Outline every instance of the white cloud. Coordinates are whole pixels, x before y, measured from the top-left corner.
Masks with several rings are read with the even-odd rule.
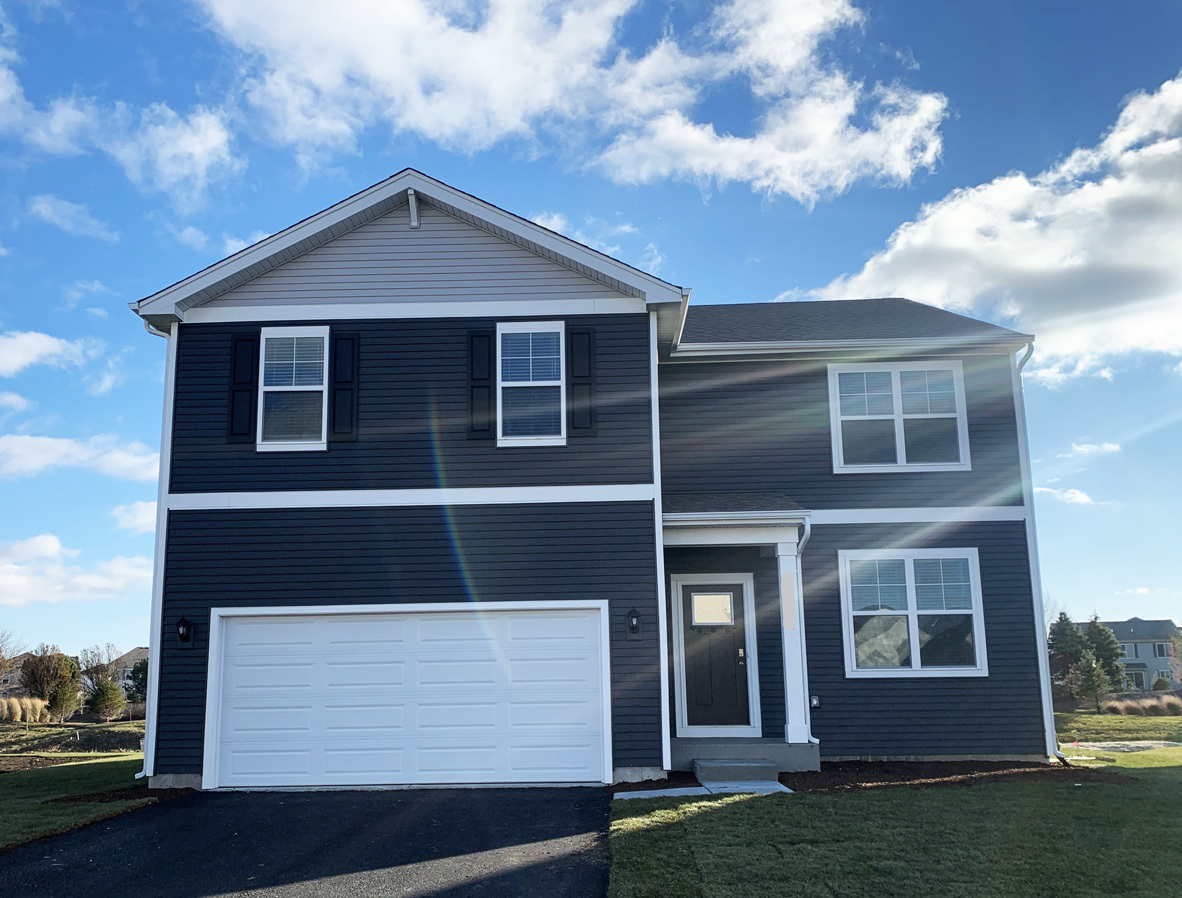
[[[28,539],[0,545],[0,605],[17,606],[37,602],[52,602],[115,599],[144,595],[151,588],[152,561],[144,557],[116,557],[89,568],[67,562],[80,555],[80,551],[63,547],[59,538],[50,533]]]
[[[0,376],[13,376],[25,368],[37,364],[47,364],[59,367],[76,366],[96,356],[101,349],[101,344],[94,340],[84,339],[69,341],[38,332],[15,332],[0,333]]]
[[[1098,444],[1082,444],[1072,443],[1070,451],[1058,455],[1055,457],[1066,459],[1121,453],[1121,447],[1118,443],[1105,442]]]
[[[272,235],[263,231],[255,231],[250,234],[248,238],[243,239],[229,234],[223,234],[223,252],[226,256],[230,256]]]
[[[1126,101],[1114,125],[1095,146],[1078,149],[1040,174],[1012,172],[981,185],[959,189],[922,208],[916,219],[899,227],[859,273],[837,279],[817,293],[824,298],[899,295],[996,320],[1011,320],[1017,328],[1038,335],[1033,377],[1049,386],[1090,373],[1110,380],[1113,374],[1104,362],[1130,353],[1153,352],[1182,356],[1182,196],[1182,74],[1152,92],[1135,94]]]
[[[100,294],[107,295],[115,295],[115,291],[96,279],[89,280],[78,280],[63,288],[63,292],[71,308],[88,295]]]
[[[116,354],[107,357],[101,370],[90,374],[86,377],[87,391],[91,396],[107,395],[113,388],[126,381],[126,372],[123,360],[126,349]]]
[[[158,469],[158,454],[137,441],[121,443],[112,435],[100,435],[84,441],[71,439],[15,434],[0,435],[0,478],[28,477],[56,468],[80,468],[95,471],[115,478],[147,482],[156,481]]]
[[[121,164],[130,180],[143,189],[153,188],[168,194],[179,211],[186,214],[203,206],[210,185],[239,173],[246,165],[232,150],[232,135],[221,112],[201,107],[184,117],[163,103],[156,103],[141,112],[138,123],[127,122],[124,128],[97,138],[98,144]],[[128,120],[134,116],[125,105],[117,109],[116,120]]]
[[[86,307],[85,312],[93,317],[100,318],[108,318],[108,313],[106,309],[99,307]]]
[[[565,234],[570,227],[570,222],[564,214],[560,213],[554,213],[542,212],[532,218],[535,223],[543,227],[556,232]]]
[[[10,412],[19,412],[27,410],[32,407],[32,402],[24,397],[12,392],[0,392],[0,409],[6,409]]]
[[[137,501],[126,505],[115,506],[111,512],[118,528],[132,531],[137,534],[152,533],[156,526],[156,515],[157,503],[153,501]]]
[[[44,108],[38,108],[26,98],[14,67],[20,63],[20,57],[12,47],[16,31],[5,20],[0,27],[0,135],[14,136],[31,149],[56,155],[70,155],[82,153],[81,142],[93,126],[96,114],[92,102],[84,98],[66,97],[54,99]]]
[[[188,225],[181,228],[177,228],[171,225],[166,225],[177,241],[177,242],[196,250],[203,250],[208,244],[209,236],[201,230],[191,225]]]
[[[246,56],[245,95],[274,139],[295,148],[302,163],[312,167],[332,152],[355,152],[362,131],[380,125],[471,154],[510,139],[536,146],[550,138],[623,184],[682,177],[703,184],[739,181],[769,195],[788,195],[806,203],[843,191],[860,179],[900,184],[937,161],[941,147],[938,129],[946,113],[947,99],[896,83],[866,85],[831,60],[830,40],[862,23],[863,15],[849,0],[731,0],[688,28],[681,39],[670,31],[639,51],[624,49],[617,40],[638,0],[575,0],[564,4],[494,0],[478,5],[453,1],[339,2],[327,17],[319,0],[202,0],[211,27]],[[725,134],[702,111],[737,85],[747,91],[757,111],[748,136]]]
[[[1041,487],[1035,487],[1034,492],[1068,504],[1079,505],[1091,505],[1095,504],[1093,499],[1081,490],[1072,488],[1064,489]]]
[[[29,214],[72,235],[92,237],[111,243],[117,242],[120,234],[110,229],[108,225],[94,218],[85,205],[71,202],[51,194],[43,194],[32,198],[28,206]]]
[[[641,263],[641,265],[650,273],[655,274],[658,270],[663,262],[665,257],[661,254],[655,243],[647,243]]]

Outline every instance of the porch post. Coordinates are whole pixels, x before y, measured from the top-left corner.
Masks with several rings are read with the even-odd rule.
[[[788,743],[807,743],[812,740],[809,719],[806,658],[804,640],[802,588],[798,574],[797,541],[776,543],[776,552],[779,581],[783,655],[786,722],[784,739]]]

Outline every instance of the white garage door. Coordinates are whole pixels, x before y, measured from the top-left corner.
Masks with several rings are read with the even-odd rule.
[[[357,614],[227,617],[224,622],[215,782],[220,786],[250,786],[544,782],[601,782],[605,775],[604,701],[599,610],[571,610]]]

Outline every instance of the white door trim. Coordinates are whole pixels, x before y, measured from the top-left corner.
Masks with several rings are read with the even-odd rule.
[[[701,738],[736,737],[757,738],[762,736],[756,638],[756,624],[753,573],[721,573],[717,574],[678,574],[671,577],[676,709],[676,728],[678,737]],[[702,584],[720,584],[741,583],[744,591],[744,632],[747,660],[747,676],[750,725],[744,726],[688,726],[685,680],[685,648],[684,643],[682,586]]]
[[[221,718],[221,702],[225,620],[237,617],[342,615],[396,613],[419,613],[582,610],[598,610],[599,617],[604,763],[602,783],[611,784],[613,776],[611,721],[610,636],[608,600],[601,600],[465,602],[260,607],[219,607],[210,609],[209,651],[207,669],[202,784],[204,790],[217,789]]]

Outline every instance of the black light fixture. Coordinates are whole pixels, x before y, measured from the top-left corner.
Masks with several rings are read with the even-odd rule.
[[[810,695],[810,709],[819,709],[821,706],[820,696],[816,695]]]
[[[181,645],[191,645],[194,627],[192,623],[186,618],[182,616],[177,622],[176,629],[178,640]]]
[[[633,608],[627,613],[628,627],[629,634],[634,635],[638,634],[640,629],[640,619],[638,609]]]

